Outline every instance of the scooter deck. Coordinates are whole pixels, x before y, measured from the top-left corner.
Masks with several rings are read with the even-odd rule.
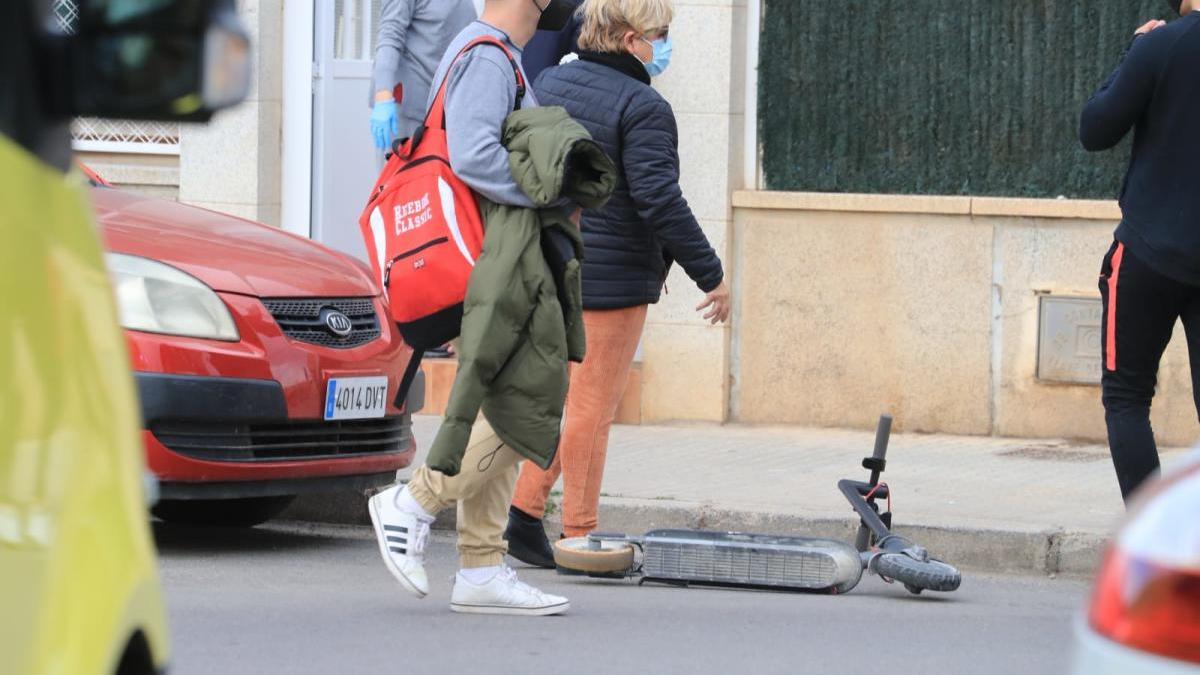
[[[779,589],[826,590],[838,593],[848,592],[860,581],[863,572],[860,554],[850,545],[835,540],[788,536],[663,529],[649,532],[642,539],[643,557],[641,571],[645,580],[677,584],[683,583]]]

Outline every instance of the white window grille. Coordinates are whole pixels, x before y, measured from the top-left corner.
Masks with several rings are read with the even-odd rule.
[[[135,121],[89,118],[77,118],[72,126],[73,147],[80,151],[149,154],[179,154],[179,125],[175,123],[168,123],[149,121]]]
[[[341,60],[373,60],[378,37],[377,27],[380,21],[382,0],[334,0],[336,23],[334,58]]]
[[[61,29],[65,32],[70,33],[74,32],[74,25],[78,17],[78,8],[76,0],[56,0],[53,8],[56,21]]]
[[[79,118],[72,124],[72,145],[75,150],[80,151],[144,154],[177,155],[179,151],[179,125],[175,123],[100,119],[94,118]],[[78,16],[78,0],[54,0],[53,10],[56,21],[65,32],[73,32]]]

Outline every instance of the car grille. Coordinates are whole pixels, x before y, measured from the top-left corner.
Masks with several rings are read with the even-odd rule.
[[[274,318],[286,336],[294,340],[331,348],[346,349],[360,346],[379,338],[381,331],[373,300],[369,298],[300,298],[296,299],[264,299],[263,303]],[[343,337],[336,335],[321,319],[321,311],[327,308],[335,309],[349,318],[352,326],[351,333]]]
[[[246,462],[325,459],[400,452],[408,447],[412,437],[410,419],[406,416],[394,416],[379,419],[335,421],[302,421],[279,423],[229,423],[164,421],[152,425],[151,431],[164,446],[177,453],[200,460],[231,462]]]

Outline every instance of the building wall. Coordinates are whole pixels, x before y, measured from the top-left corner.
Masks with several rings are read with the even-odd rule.
[[[910,431],[1104,440],[1105,430],[1097,385],[1050,384],[1037,378],[1039,296],[1047,293],[1098,298],[1097,273],[1119,215],[1114,203],[1094,202],[782,193],[739,193],[735,200],[734,246],[739,262],[739,316],[734,328],[737,349],[732,396],[733,419],[743,422],[870,428],[880,412],[892,411],[900,428]],[[1163,363],[1153,419],[1159,439],[1166,444],[1190,444],[1197,439],[1197,428],[1182,332],[1178,331]]]
[[[282,0],[237,0],[238,12],[247,29],[254,47],[255,60],[251,90],[245,102],[219,114],[207,125],[183,125],[180,135],[179,199],[183,202],[278,226],[280,222],[281,185],[282,83]]]
[[[680,0],[675,3],[677,15],[670,29],[675,48],[670,69],[654,83],[672,105],[679,125],[682,189],[706,234],[726,265],[727,279],[732,280],[733,265],[730,233],[732,224],[732,191],[736,189],[741,158],[741,141],[744,122],[744,86],[746,0]],[[667,281],[667,292],[649,314],[643,341],[642,416],[648,422],[676,420],[725,421],[728,411],[730,326],[708,326],[694,309],[704,296],[677,265]]]
[[[77,152],[76,157],[103,178],[116,187],[152,197],[177,201],[179,193],[179,157],[174,155],[120,153]]]

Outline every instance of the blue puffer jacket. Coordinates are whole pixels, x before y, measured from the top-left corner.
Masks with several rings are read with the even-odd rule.
[[[679,183],[678,131],[673,111],[665,99],[649,85],[649,77],[640,61],[632,56],[582,52],[580,60],[544,71],[533,86],[542,105],[561,106],[586,128],[617,166],[620,177],[613,195],[602,209],[584,211],[582,221],[585,255],[583,270],[583,304],[585,309],[617,309],[658,302],[671,262],[676,260],[704,293],[719,287],[724,275],[721,263],[684,198]]]

